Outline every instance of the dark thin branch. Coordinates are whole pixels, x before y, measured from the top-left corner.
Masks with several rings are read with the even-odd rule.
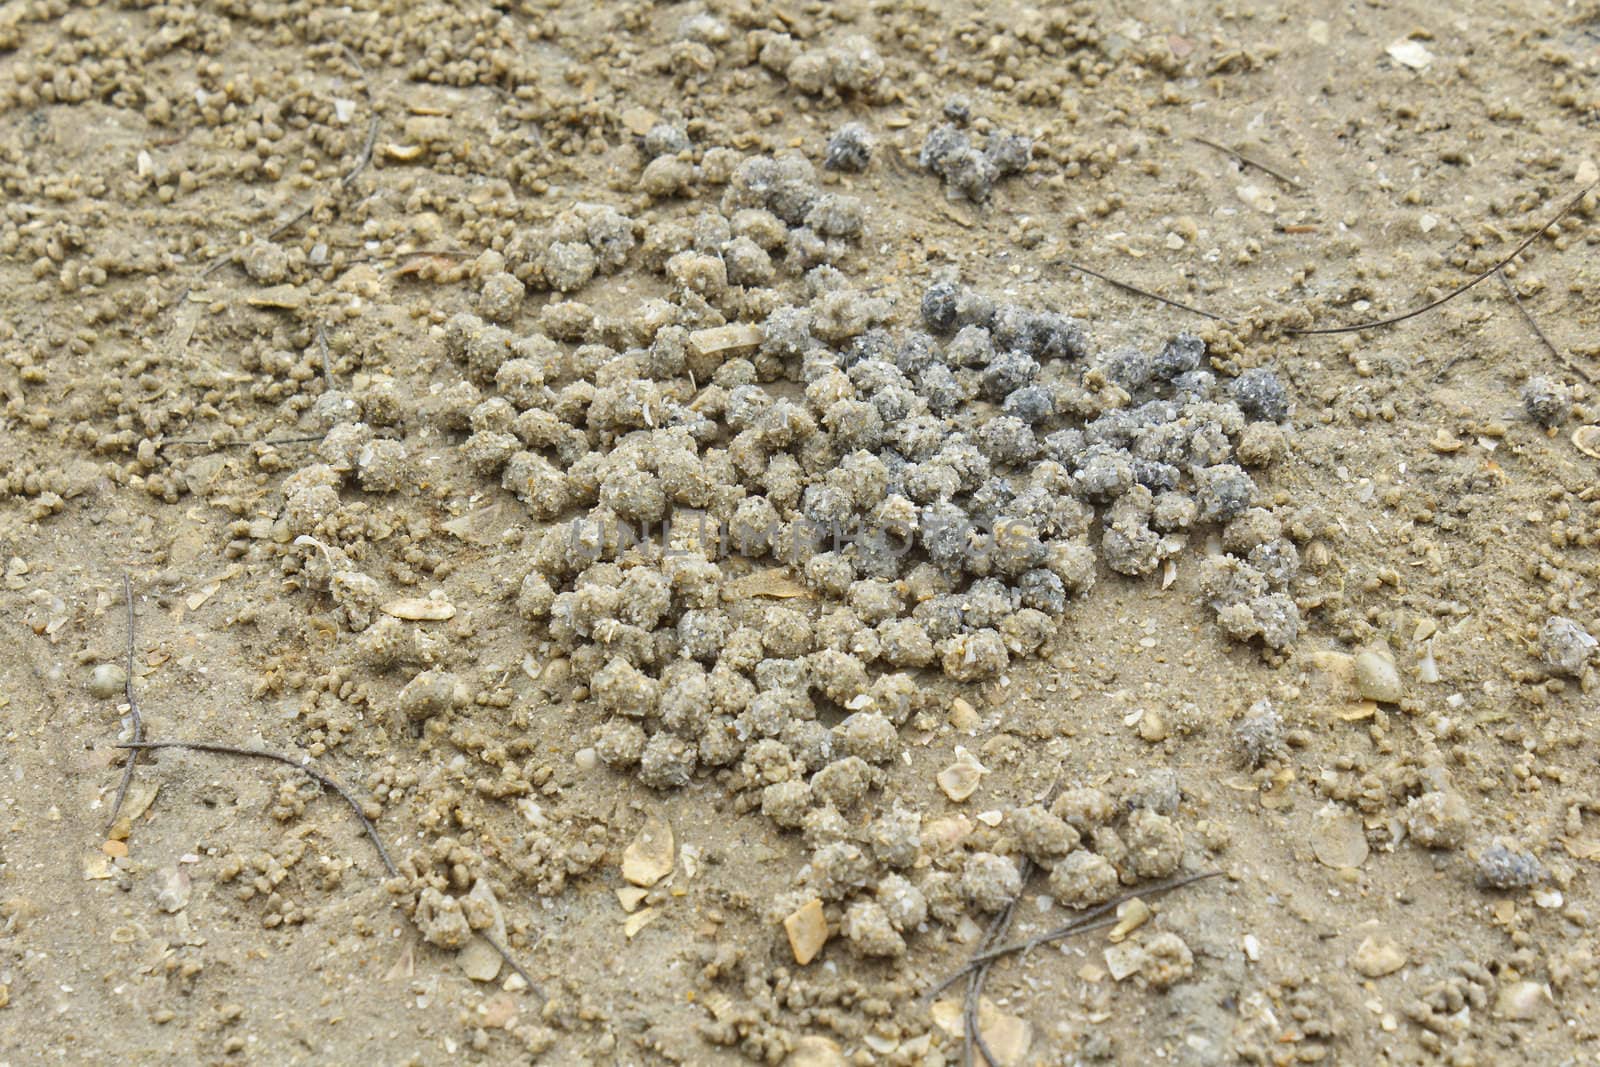
[[[971,971],[963,1002],[963,1067],[972,1067],[974,1045],[980,1051],[989,1067],[998,1067],[999,1061],[989,1046],[982,1032],[980,1009],[983,988],[992,965],[990,960]],[[986,932],[980,947],[980,954],[992,948],[1009,930],[1020,895],[1020,890],[1018,896],[1011,899]],[[1020,865],[1020,886],[1024,887],[1036,868],[1031,859],[1025,856]],[[1059,784],[1053,783],[1040,799],[1043,804],[1050,805],[1057,793]]]
[[[974,958],[980,963],[1018,952],[1023,952],[1077,933],[1085,920],[1091,920],[1114,910],[1122,904],[1136,897],[1151,898],[1163,895],[1197,882],[1221,876],[1222,872],[1213,870],[1166,880],[1128,891],[1109,901],[1085,912],[1074,922],[1025,940],[1005,945]]]
[[[986,950],[973,957],[961,968],[928,990],[923,996],[932,998],[968,976],[980,967],[991,967],[999,958],[989,953],[1002,950]],[[1053,940],[1064,940],[1070,937],[1112,927],[1119,921],[1116,916],[1095,919],[1079,917],[1060,927],[1055,928],[1051,933],[1060,935]],[[1137,892],[1130,892],[1110,901],[1112,908],[1141,893]],[[1023,952],[1026,946],[1022,941],[1006,947],[1010,951]],[[1101,909],[1097,907],[1094,913],[1099,914]]]
[[[1233,320],[1177,301],[1119,280],[1077,263],[1063,259],[1054,261],[1053,265],[1060,266],[1094,277],[1115,287],[1184,311],[1201,316],[1210,320],[1233,324]]]
[[[119,744],[115,747],[135,750],[130,755],[130,764],[139,751],[175,749],[264,760],[282,764],[300,771],[342,798],[356,817],[375,848],[389,876],[399,877],[400,873],[375,827],[352,794],[334,779],[309,764],[287,755],[269,750],[252,749],[212,742],[190,741],[140,742]],[[526,984],[530,992],[541,995],[536,984],[507,948],[486,932],[477,933]]]
[[[341,179],[340,186],[347,188],[358,178],[370,164],[374,153],[375,143],[379,128],[379,118],[375,113],[370,120],[368,133],[361,154],[355,167]]]
[[[1523,322],[1528,323],[1528,327],[1555,359],[1555,361],[1593,386],[1595,382],[1594,376],[1563,355],[1561,350],[1554,346],[1539,328],[1539,324],[1517,294],[1517,286],[1512,285],[1504,270],[1496,270],[1494,274],[1506,288],[1506,293],[1510,298],[1510,304],[1521,313]]]
[[[1596,379],[1583,368],[1567,357],[1553,344],[1521,300],[1512,284],[1502,271],[1496,272],[1514,306],[1536,337],[1559,363],[1573,373],[1591,384],[1596,384]]]
[[[379,125],[379,118],[375,113],[371,120],[362,151],[355,164],[338,182],[339,189],[347,189],[365,170],[371,164]],[[315,201],[305,205],[270,231],[266,236],[267,240],[275,239],[310,214],[315,208]],[[202,270],[197,280],[204,280],[224,266],[236,261],[241,249],[234,248],[216,257]],[[188,295],[187,288],[179,302]]]
[[[205,280],[222,267],[234,261],[238,254],[238,250],[234,249],[221,254],[215,258],[201,271],[198,280]],[[189,290],[185,290],[184,297],[187,297]]]
[[[340,42],[340,47],[347,60],[355,69],[360,77],[365,78],[369,75],[362,64],[358,55],[347,43]]]
[[[208,446],[219,450],[233,448],[260,446],[271,446],[314,443],[323,440],[326,435],[320,435],[277,439],[269,439],[227,442],[217,442],[201,439],[175,439],[162,442],[159,447],[178,446]]]
[[[1389,318],[1346,326],[1302,329],[1287,329],[1288,333],[1295,335],[1326,335],[1356,332],[1395,324],[1408,320],[1440,306],[1474,287],[1509,264],[1539,237],[1578,206],[1586,195],[1600,183],[1595,182],[1586,187],[1570,200],[1556,215],[1533,231],[1506,256],[1497,263],[1447,294],[1419,308]]]
[[[998,1067],[999,1061],[988,1045],[982,1033],[979,1009],[983,990],[992,962],[986,962],[968,972],[969,981],[963,1002],[963,1067],[972,1067],[974,1046],[981,1052],[990,1067]],[[1014,897],[987,930],[979,952],[989,949],[1007,932],[1013,918],[1017,902]],[[1020,876],[1024,885],[1032,873],[1032,860],[1024,858]]]
[[[511,954],[509,950],[488,934],[479,930],[477,933],[526,984],[531,992],[538,996],[543,996],[530,976]]]
[[[144,730],[141,713],[134,689],[134,670],[136,619],[130,577],[124,572],[123,581],[126,608],[127,632],[125,683],[125,694],[132,722],[132,740],[135,744],[144,742]],[[108,827],[114,824],[130,788],[138,756],[138,752],[129,752],[122,777],[108,821]]]
[[[325,379],[331,389],[334,385],[334,377],[331,363],[329,347],[324,326],[320,321],[317,328],[316,339],[319,349]]]
[[[1064,939],[1088,931],[1115,924],[1116,920],[1103,918],[1131,899],[1156,897],[1200,881],[1220,876],[1221,871],[1209,871],[1155,883],[1125,892],[1084,912],[1066,924],[1032,937],[977,953],[960,969],[930,990],[925,996],[933,996],[979,968],[986,967],[1006,955],[1029,951],[1041,945]]]
[[[1384,319],[1336,327],[1286,328],[1285,333],[1295,336],[1328,335],[1357,332],[1400,323],[1435,309],[1474,287],[1509,264],[1542,234],[1576,208],[1591,191],[1600,185],[1599,180],[1584,188],[1554,216],[1530,234],[1510,253],[1497,263],[1444,296],[1414,310]],[[1096,270],[1065,259],[1058,259],[1050,263],[1096,278],[1124,291],[1215,321],[1234,326],[1235,320],[1172,299],[1109,276]],[[1194,138],[1202,143],[1236,155],[1230,150],[1200,138]],[[1571,368],[1588,380],[1594,380],[1583,371]],[[1525,317],[1532,318],[1519,306]],[[1547,346],[1549,341],[1541,335]]]
[[[989,971],[995,961],[987,961],[971,971],[971,981],[966,984],[966,996],[962,1003],[962,1065],[966,1067],[973,1065],[973,1046],[977,1045],[989,1067],[1000,1067],[1000,1059],[989,1046],[978,1011],[984,997],[984,982],[989,981]],[[984,950],[1001,939],[1011,927],[1011,919],[1016,913],[1016,901],[1010,901],[984,937]],[[1026,882],[1032,873],[1032,862],[1025,858],[1022,862],[1022,881]]]
[[[280,763],[297,769],[340,796],[355,814],[378,853],[390,877],[398,877],[399,873],[375,827],[365,814],[357,800],[337,781],[313,767],[290,756],[268,750],[251,749],[211,742],[181,741],[141,742],[124,743],[114,746],[137,751],[148,751],[162,749],[178,749],[265,760]]]
[[[361,153],[354,167],[340,179],[338,185],[341,190],[348,189],[359,177],[371,163],[377,134],[379,127],[379,119],[375,114],[370,121],[368,133]],[[271,240],[276,238],[310,214],[315,208],[315,201],[307,204],[268,233],[267,239]]]
[[[1255,168],[1296,189],[1302,188],[1302,182],[1252,158],[1246,156],[1236,150],[1225,145],[1200,136],[1191,136],[1192,141],[1211,148],[1231,157],[1244,166]]]
[[[1562,354],[1544,333],[1530,313],[1522,303],[1514,287],[1506,277],[1502,269],[1497,269],[1495,273],[1510,297],[1512,303],[1530,329],[1549,352],[1557,359],[1562,359]]]

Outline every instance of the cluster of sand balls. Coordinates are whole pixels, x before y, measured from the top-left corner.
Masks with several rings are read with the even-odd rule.
[[[1151,356],[1127,349],[1090,361],[1083,329],[1061,314],[997,303],[952,285],[933,285],[921,300],[919,327],[893,332],[877,324],[891,309],[825,276],[809,304],[774,309],[747,355],[721,359],[702,386],[686,380],[693,348],[688,330],[663,325],[645,347],[563,346],[541,335],[519,338],[467,314],[449,323],[448,350],[497,392],[467,410],[463,455],[546,521],[516,600],[521,613],[554,640],[610,719],[597,743],[602,756],[661,787],[684,784],[699,766],[727,766],[760,739],[786,737],[823,760],[833,744],[817,721],[818,705],[878,713],[896,726],[912,711],[916,671],[932,667],[961,682],[992,678],[1047,644],[1070,599],[1093,586],[1099,563],[1122,575],[1147,576],[1183,549],[1193,529],[1216,525],[1237,552],[1209,562],[1205,587],[1228,633],[1282,647],[1294,639],[1299,617],[1284,589],[1298,561],[1271,514],[1253,506],[1257,486],[1239,461],[1239,448],[1268,459],[1280,445],[1285,393],[1270,372],[1247,372],[1226,389],[1203,366],[1204,344],[1182,335]],[[723,555],[790,568],[813,595],[807,603],[728,600]]]
[[[972,914],[987,915],[1001,911],[1022,893],[1024,857],[1045,873],[1045,888],[1058,903],[1077,910],[1109,901],[1129,885],[1170,876],[1182,867],[1186,840],[1174,816],[1181,798],[1174,779],[1157,776],[1119,798],[1090,785],[1069,788],[1047,805],[1033,804],[1008,810],[994,829],[977,834],[973,824],[960,815],[931,819],[898,805],[869,821],[864,830],[852,832],[850,822],[830,803],[809,810],[800,828],[813,852],[794,889],[771,902],[771,917],[777,921],[815,899],[858,954],[870,957],[897,957],[905,953],[907,938],[932,926],[958,927]],[[788,792],[785,781],[765,786],[765,796]],[[1174,951],[1186,958],[1189,950],[1179,941]]]
[[[717,206],[646,227],[613,208],[581,204],[479,263],[480,314],[458,313],[442,329],[442,356],[462,377],[415,400],[423,417],[456,442],[460,461],[517,498],[533,521],[514,588],[515,608],[604,717],[592,742],[597,757],[659,790],[720,768],[743,804],[804,835],[814,854],[802,877],[805,890],[833,906],[861,952],[891,955],[906,932],[959,906],[991,911],[1016,894],[1022,854],[1050,870],[1051,892],[1074,907],[1104,900],[1119,885],[1175,869],[1182,851],[1170,810],[1106,804],[1098,816],[1021,808],[996,844],[956,847],[914,886],[903,872],[923,845],[920,813],[878,808],[885,766],[901,757],[899,730],[929,699],[922,672],[981,682],[1049,646],[1058,622],[1103,572],[1153,577],[1201,531],[1215,532],[1228,552],[1207,561],[1202,588],[1227,634],[1280,649],[1295,639],[1299,617],[1287,590],[1299,561],[1249,474],[1283,454],[1288,396],[1270,369],[1218,379],[1199,337],[1179,334],[1153,351],[1093,352],[1081,324],[1050,308],[1007,302],[940,280],[907,308],[851,286],[846,271],[865,231],[865,211],[854,197],[818,189],[811,165],[797,156],[710,160],[710,152],[682,181],[726,186]],[[316,464],[286,483],[285,522],[305,545],[305,570],[336,598],[353,630],[371,623],[377,591],[339,552],[339,483],[350,480],[370,492],[403,491],[412,462],[398,444],[374,433],[388,408],[380,381],[360,397],[324,396],[313,413],[329,428]],[[636,266],[665,278],[672,292],[617,320],[570,299],[547,304],[531,332],[514,329],[526,291],[572,292],[600,275]],[[417,722],[462,706],[468,694],[446,671],[427,671],[405,690],[404,714]],[[871,145],[852,132],[838,139],[839,165],[866,165]],[[652,130],[666,160],[679,135]],[[373,648],[394,642],[374,625]]]
[[[947,123],[934,128],[927,136],[918,157],[920,166],[941,178],[950,196],[961,196],[978,203],[986,202],[997,179],[1021,172],[1031,159],[1033,147],[1031,138],[1002,131],[989,134],[981,150],[974,145],[960,123]],[[957,114],[965,121],[964,110]]]
[[[1093,356],[1081,325],[1051,310],[998,302],[954,284],[933,284],[898,329],[890,304],[856,290],[830,265],[807,265],[810,234],[854,238],[860,226],[829,224],[830,211],[860,218],[837,198],[807,190],[805,170],[773,160],[742,165],[724,207],[783,220],[773,270],[799,274],[805,301],[775,306],[740,349],[707,354],[690,328],[667,322],[631,348],[517,337],[469,315],[446,328],[447,350],[495,393],[466,410],[462,452],[548,524],[532,542],[516,601],[519,612],[561,651],[605,718],[593,742],[598,758],[658,789],[680,788],[708,770],[729,770],[728,786],[813,849],[795,892],[820,899],[861,954],[897,956],[914,929],[1001,907],[1020,891],[1019,856],[1043,865],[1059,902],[1086,908],[1128,884],[1177,870],[1184,846],[1171,812],[1072,795],[1061,810],[1020,808],[985,848],[959,842],[914,881],[909,868],[925,845],[922,814],[874,799],[902,745],[898,731],[927,699],[918,672],[937,670],[958,681],[986,680],[1048,645],[1058,621],[1104,569],[1134,577],[1155,575],[1202,528],[1216,529],[1231,552],[1208,561],[1204,592],[1230,635],[1282,648],[1294,639],[1299,617],[1286,589],[1299,562],[1247,470],[1282,454],[1288,398],[1270,370],[1219,381],[1198,337],[1177,336],[1153,353],[1124,350]],[[780,599],[742,593],[750,571],[789,575]],[[689,294],[679,255],[714,256],[691,248],[666,256],[659,268]]]
[[[1151,354],[1128,349],[1092,356],[1083,327],[1053,310],[997,301],[949,282],[931,285],[899,329],[888,301],[856,291],[836,267],[862,233],[862,207],[851,197],[819,191],[803,159],[754,157],[731,167],[720,209],[637,243],[624,215],[581,204],[507,258],[529,285],[564,290],[561,264],[581,261],[582,272],[620,269],[637,247],[648,267],[675,283],[677,302],[656,301],[625,336],[577,344],[602,328],[569,323],[523,336],[468,313],[447,323],[444,348],[469,379],[429,400],[442,429],[463,432],[461,456],[516,496],[544,526],[531,540],[516,607],[570,662],[608,719],[595,743],[601,757],[661,789],[684,785],[699,769],[731,766],[760,742],[777,740],[810,776],[852,746],[820,723],[828,709],[873,715],[886,741],[861,760],[894,758],[893,733],[920,699],[916,672],[935,669],[960,682],[990,679],[1047,645],[1071,598],[1089,591],[1101,566],[1125,576],[1152,575],[1202,527],[1219,528],[1230,553],[1208,563],[1204,590],[1228,634],[1282,649],[1298,632],[1298,614],[1286,588],[1299,563],[1244,466],[1269,464],[1282,450],[1286,392],[1270,370],[1249,371],[1226,385],[1209,370],[1203,341],[1181,334]],[[778,302],[740,343],[710,348],[682,322],[722,321],[711,307],[737,305],[780,272],[797,279],[800,302]],[[792,599],[740,598],[728,578],[752,565],[785,569],[811,595]],[[385,484],[369,442],[352,437],[347,448],[365,483]]]

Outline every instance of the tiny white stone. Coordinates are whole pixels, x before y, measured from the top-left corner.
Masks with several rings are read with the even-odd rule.
[[[1435,58],[1421,42],[1410,39],[1401,39],[1389,45],[1385,52],[1398,63],[1411,69],[1420,71],[1427,68]]]

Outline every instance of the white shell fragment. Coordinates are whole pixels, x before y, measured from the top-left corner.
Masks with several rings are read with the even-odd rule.
[[[1274,214],[1276,210],[1276,202],[1271,192],[1260,186],[1252,184],[1244,184],[1236,188],[1236,194],[1240,200],[1248,206],[1264,214]]]
[[[1533,891],[1532,898],[1537,906],[1544,909],[1554,909],[1562,907],[1564,900],[1564,896],[1560,890],[1551,888],[1544,888]]]
[[[959,747],[956,750],[956,760],[936,774],[936,781],[940,788],[952,802],[960,803],[970,798],[977,789],[986,770],[966,749]]]
[[[437,599],[411,597],[396,600],[384,605],[381,610],[386,614],[407,621],[446,621],[454,617],[457,609],[446,601]]]
[[[799,1040],[795,1047],[783,1061],[784,1067],[846,1067],[847,1061],[837,1043],[820,1035],[807,1035]]]
[[[1592,458],[1600,459],[1600,425],[1583,425],[1574,430],[1571,436],[1571,442],[1580,452]]]
[[[660,915],[659,909],[652,907],[646,907],[630,915],[624,922],[623,928],[626,938],[631,939]]]
[[[639,833],[624,851],[621,868],[624,879],[636,886],[650,887],[671,873],[675,860],[675,842],[671,824],[659,813],[650,813]]]
[[[1360,867],[1369,856],[1369,846],[1361,820],[1356,815],[1330,803],[1317,813],[1313,821],[1311,841],[1313,851],[1318,861],[1331,868],[1339,869]]]
[[[987,997],[981,997],[978,1006],[978,1026],[986,1043],[997,1059],[997,1067],[1015,1067],[1024,1061],[1031,1046],[1033,1031],[1031,1023],[1021,1017],[1004,1012]],[[930,1013],[936,1025],[949,1036],[958,1038],[964,1035],[965,1025],[963,1005],[960,999],[943,999],[930,1006]]]
[[[1425,69],[1432,63],[1434,56],[1421,42],[1409,38],[1396,41],[1387,47],[1386,52],[1392,60],[1410,69],[1420,71]]]
[[[761,344],[765,336],[763,328],[754,324],[732,324],[723,326],[698,330],[689,335],[688,344],[693,354],[703,357],[714,355],[731,355],[738,352],[752,350]]]

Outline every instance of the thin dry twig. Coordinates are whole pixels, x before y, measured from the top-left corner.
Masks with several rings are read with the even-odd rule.
[[[334,378],[330,356],[330,351],[326,336],[325,328],[323,324],[319,322],[317,328],[316,339],[319,349],[325,379],[331,388],[334,383]]]
[[[983,1036],[979,1012],[983,989],[992,961],[972,970],[963,1001],[963,1067],[972,1067],[974,1045],[980,1051],[989,1067],[997,1067],[999,1062]],[[1009,930],[1020,894],[1011,900],[991,925],[980,946],[980,954],[992,948]],[[1030,857],[1024,857],[1020,865],[1020,884],[1024,887],[1034,871],[1034,865]],[[1059,788],[1059,784],[1052,784],[1042,797],[1041,802],[1046,805],[1052,802]]]
[[[353,48],[346,43],[340,41],[340,47],[347,60],[355,69],[360,77],[365,78],[369,75],[362,64],[358,55]]]
[[[343,799],[355,816],[375,848],[389,876],[399,877],[400,873],[375,826],[362,809],[358,801],[339,782],[308,763],[278,752],[203,741],[168,741],[152,742],[139,741],[119,744],[115,747],[133,750],[129,763],[138,752],[162,749],[176,749],[270,761],[297,769]],[[518,974],[535,995],[539,995],[537,985],[509,951],[492,936],[479,930],[478,935]]]
[[[336,780],[305,761],[271,750],[255,749],[208,741],[145,741],[141,714],[133,686],[133,677],[136,616],[129,577],[125,574],[123,579],[128,622],[127,673],[125,692],[133,719],[133,740],[113,746],[129,751],[129,757],[111,815],[114,822],[126,795],[139,753],[163,749],[176,749],[275,762],[298,770],[343,799],[354,814],[377,852],[389,877],[399,877],[400,873],[373,822],[368,818],[355,797]],[[538,986],[507,949],[492,936],[480,931],[479,935],[526,984],[538,996]]]
[[[997,1067],[999,1061],[988,1045],[983,1035],[979,1015],[982,991],[993,961],[987,961],[968,972],[969,981],[963,1000],[963,1067],[972,1067],[974,1046],[981,1052],[990,1067]],[[990,949],[1007,931],[1013,918],[1017,900],[1013,898],[990,926],[980,947],[980,954]],[[1021,876],[1024,886],[1032,873],[1033,862],[1025,857],[1021,866]]]
[[[1498,273],[1531,245],[1538,237],[1577,207],[1588,193],[1600,185],[1598,180],[1581,190],[1555,215],[1531,233],[1512,251],[1499,262],[1447,294],[1417,309],[1384,319],[1336,327],[1302,328],[1286,328],[1285,333],[1297,336],[1342,334],[1362,331],[1400,323],[1435,309],[1474,287],[1491,275]],[[1096,278],[1120,289],[1211,320],[1233,325],[1236,321],[1225,316],[1194,307],[1109,276],[1086,266],[1065,259],[1052,261],[1052,265],[1065,267]],[[1568,363],[1568,367],[1593,382],[1588,374]],[[1531,316],[1518,304],[1519,308],[1532,325]],[[1540,333],[1541,340],[1553,349],[1548,340]]]
[[[1541,328],[1531,313],[1521,300],[1512,284],[1501,269],[1496,274],[1510,298],[1513,305],[1532,332],[1556,360],[1567,369],[1591,384],[1596,384],[1596,379],[1557,348]]]
[[[1302,182],[1252,158],[1248,157],[1234,149],[1201,136],[1191,136],[1192,141],[1211,148],[1231,157],[1244,166],[1255,168],[1296,189],[1302,188]]]
[[[372,159],[379,126],[379,116],[375,115],[370,119],[368,132],[362,151],[354,167],[339,180],[338,185],[341,190],[348,189],[360,176],[370,164]],[[267,239],[272,241],[311,213],[315,207],[315,201],[307,204],[268,233]]]
[[[372,161],[380,120],[375,113],[371,119],[362,151],[352,169],[339,179],[338,185],[341,190],[346,189],[366,170]],[[306,217],[315,209],[316,203],[312,201],[281,222],[267,234],[266,239],[271,240],[276,238]],[[221,268],[237,260],[241,249],[234,248],[215,257],[200,273],[196,281],[203,281]]]
[[[1399,323],[1423,314],[1440,306],[1474,287],[1509,264],[1539,237],[1578,206],[1582,201],[1600,182],[1593,182],[1577,194],[1553,217],[1533,231],[1507,255],[1495,264],[1447,294],[1417,309],[1384,319],[1338,327],[1289,329],[1285,332],[1296,335],[1326,335],[1356,332]]]
[[[477,936],[481,937],[526,984],[531,992],[536,995],[540,995],[538,988],[528,973],[516,960],[506,947],[502,946],[495,938],[483,931],[477,931]]]
[[[1235,321],[1224,316],[1203,310],[1163,296],[1111,277],[1096,270],[1068,260],[1055,260],[1052,265],[1061,266],[1094,277],[1115,287],[1203,317],[1215,321],[1219,321],[1231,325]]]
[[[314,767],[291,756],[269,750],[253,749],[206,741],[141,741],[130,743],[119,743],[116,747],[140,751],[149,751],[163,749],[178,749],[272,761],[297,769],[341,797],[354,813],[377,851],[390,877],[398,877],[399,873],[373,823],[368,819],[357,800],[338,782]]]
[[[1510,298],[1513,305],[1538,339],[1551,354],[1559,360],[1563,356],[1545,334],[1521,301],[1513,285],[1505,275],[1503,269],[1496,269],[1495,274],[1504,287]]]
[[[363,150],[355,167],[340,182],[341,187],[348,188],[364,171],[370,164],[373,157],[376,139],[379,128],[379,118],[375,113],[370,120],[367,138],[364,143]]]
[[[252,440],[225,442],[218,442],[202,439],[175,439],[164,441],[158,447],[181,446],[206,446],[219,450],[224,449],[259,446],[272,446],[315,443],[324,439],[325,434],[289,438]]]
[[[1066,924],[1027,939],[979,951],[962,967],[926,993],[925,997],[934,996],[969,974],[1007,955],[1029,951],[1039,946],[1113,924],[1116,919],[1102,919],[1133,897],[1148,898],[1163,895],[1200,881],[1220,876],[1221,871],[1208,871],[1153,883],[1125,892],[1084,912]]]
[[[123,578],[127,624],[127,636],[125,682],[125,694],[132,722],[132,742],[142,743],[144,739],[142,716],[133,686],[136,625],[135,611],[130,578],[125,572]],[[137,752],[130,751],[108,821],[108,828],[115,823],[131,784],[138,756]]]

